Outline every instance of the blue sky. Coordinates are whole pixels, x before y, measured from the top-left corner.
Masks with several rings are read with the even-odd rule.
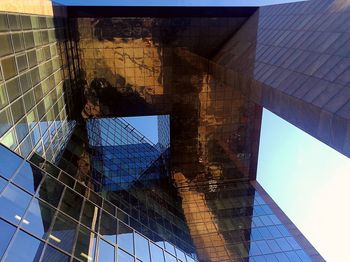
[[[350,159],[282,119],[264,108],[263,116],[259,154],[257,180],[305,236],[327,261],[346,261],[350,231],[350,211],[349,196],[350,174]]]
[[[157,116],[142,116],[140,117],[124,117],[124,119],[134,127],[142,134],[148,138],[153,144],[157,144],[158,142],[158,123]]]
[[[100,6],[105,5],[128,6],[258,6],[275,4],[293,2],[298,2],[294,0],[133,0],[85,0],[54,0],[54,2],[69,5],[98,5]]]

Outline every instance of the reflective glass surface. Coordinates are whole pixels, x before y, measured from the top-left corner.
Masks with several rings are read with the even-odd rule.
[[[96,235],[90,231],[83,227],[79,227],[78,234],[75,247],[75,256],[83,261],[91,261],[94,259],[96,240]]]
[[[150,261],[149,244],[147,239],[136,233],[135,235],[134,233],[135,249],[135,254],[137,258],[145,262],[149,262]]]
[[[0,205],[1,207],[0,212],[0,216],[15,224],[19,224],[30,201],[31,197],[30,195],[26,193],[22,190],[15,186],[11,184],[9,184],[2,193],[0,197]]]
[[[35,193],[43,177],[43,175],[41,171],[37,168],[27,163],[25,163],[19,170],[13,180],[14,182],[15,183],[28,191],[33,194]]]
[[[119,222],[118,225],[118,231],[117,242],[120,247],[129,252],[132,254],[133,254],[134,247],[133,240],[133,230],[122,222]]]
[[[6,150],[4,146],[0,145],[0,158],[2,163],[6,163],[6,166],[5,164],[1,164],[0,167],[0,174],[6,178],[10,178],[14,173],[19,166],[23,161],[22,159],[17,156],[13,154],[9,154],[7,150]]]
[[[55,211],[48,205],[38,199],[34,198],[31,203],[22,222],[22,228],[35,235],[41,238],[46,239],[48,236],[48,231],[54,217]]]
[[[54,248],[49,245],[47,245],[42,256],[42,257],[41,261],[46,262],[56,261],[59,262],[68,262],[70,261],[70,257]]]
[[[27,262],[34,262],[39,261],[44,244],[39,240],[29,235],[22,231],[19,231],[16,235],[10,247],[6,256],[5,261],[16,262],[20,261]]]
[[[66,216],[60,213],[59,213],[56,218],[51,232],[50,233],[48,237],[50,243],[64,250],[69,253],[72,251],[74,241],[76,233],[77,225],[72,219],[70,219]]]
[[[99,245],[99,250],[98,257],[98,261],[113,262],[114,262],[115,258],[115,253],[114,248],[113,246],[109,244],[105,241],[101,239],[100,238]]]
[[[118,249],[118,261],[130,262],[134,262],[135,260],[132,256],[121,249]]]
[[[1,259],[12,237],[16,229],[11,225],[4,221],[5,220],[0,219],[0,258]]]

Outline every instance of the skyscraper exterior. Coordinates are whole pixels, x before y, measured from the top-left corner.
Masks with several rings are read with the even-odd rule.
[[[256,172],[262,107],[267,108],[345,155],[350,156],[349,26],[350,8],[345,0],[318,0],[262,7],[193,8],[177,7],[64,7],[45,0],[24,1],[14,4],[6,0],[0,3],[0,257],[4,261],[139,261],[145,262],[240,261],[325,261],[256,181]],[[158,115],[158,144],[154,145],[122,117]]]

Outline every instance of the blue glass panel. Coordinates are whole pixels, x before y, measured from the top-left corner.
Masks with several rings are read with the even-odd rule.
[[[5,259],[5,261],[12,262],[19,262],[17,261],[26,262],[32,262],[39,261],[40,256],[43,249],[44,243],[37,239],[29,235],[22,231],[19,231],[15,238],[14,242],[12,243],[8,253]]]
[[[7,181],[0,177],[0,194],[1,192],[7,184],[8,182]]]
[[[133,242],[133,230],[122,222],[119,222],[118,225],[118,231],[117,242],[120,247],[129,252],[132,254],[133,254],[134,247]]]
[[[22,159],[13,153],[8,149],[1,145],[0,146],[0,175],[4,176],[6,178],[11,178],[14,173],[23,161],[23,159]]]
[[[118,249],[118,261],[129,262],[134,262],[134,258],[132,256],[120,249]]]
[[[277,239],[275,239],[282,251],[288,251],[292,250],[292,248],[286,240],[287,239],[281,238]]]
[[[33,199],[24,218],[22,222],[22,228],[23,228],[35,235],[41,238],[46,238],[48,233],[48,231],[54,216],[55,210],[48,205],[41,201],[40,202],[37,198]]]
[[[164,258],[163,251],[161,248],[156,245],[152,243],[150,243],[151,258],[152,262],[164,262]],[[186,261],[185,259],[184,261]]]
[[[186,258],[184,252],[176,248],[176,252],[177,258],[181,260],[182,261],[186,262]]]
[[[45,250],[42,258],[41,262],[50,262],[54,261],[61,262],[68,262],[70,261],[70,257],[54,248],[48,245]]]
[[[1,259],[12,237],[15,231],[15,227],[14,227],[3,220],[1,218],[0,221],[0,259]]]
[[[49,235],[49,242],[58,247],[70,253],[72,249],[73,244],[75,237],[77,225],[75,222],[64,215],[59,213],[54,223],[53,229]]]
[[[177,262],[176,258],[170,254],[166,252],[164,252],[165,257],[165,261],[168,262]]]
[[[194,262],[195,260],[191,257],[187,255],[186,256],[187,262]]]
[[[149,247],[149,243],[147,239],[140,235],[136,233],[135,232],[134,238],[135,236],[135,251],[136,257],[140,259],[145,262],[149,262],[150,260]]]
[[[19,224],[28,205],[30,201],[31,197],[30,195],[17,187],[11,184],[9,184],[5,189],[2,194],[0,198],[0,216],[15,224]]]
[[[165,249],[169,252],[174,255],[177,255],[175,253],[175,249],[173,245],[166,241],[165,242]]]
[[[113,262],[115,257],[114,251],[114,247],[101,239],[100,238],[99,244],[98,261],[105,262]]]
[[[33,166],[33,168],[29,163],[25,163],[20,169],[16,175],[13,182],[22,187],[30,192],[34,194],[36,191],[41,181],[43,176],[41,171],[37,168]]]

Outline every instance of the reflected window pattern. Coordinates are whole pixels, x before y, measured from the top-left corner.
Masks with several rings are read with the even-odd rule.
[[[94,259],[96,240],[96,235],[83,227],[79,227],[78,235],[75,248],[75,256],[78,258],[83,261],[91,261]]]
[[[59,213],[57,216],[53,225],[52,231],[50,233],[48,237],[50,243],[56,246],[69,253],[71,253],[73,246],[74,241],[77,227],[77,223],[63,214]]]
[[[58,22],[61,18],[48,17],[31,15],[12,15],[0,12],[0,16],[3,21],[11,21],[13,16],[18,22],[14,32],[14,26],[4,27],[0,36],[0,41],[2,45],[0,53],[0,64],[2,68],[0,75],[0,81],[5,80],[0,85],[0,142],[25,157],[29,156],[31,152],[38,152],[51,161],[57,160],[60,156],[61,152],[68,140],[75,125],[74,121],[68,121],[67,104],[64,100],[65,92],[71,92],[71,87],[65,79],[70,78],[74,80],[73,70],[67,66],[67,59],[62,59],[66,54],[61,45],[67,38],[65,34],[62,21]],[[52,138],[43,150],[35,148],[37,143],[29,143],[32,136],[36,136],[37,142],[43,141],[42,135],[38,137],[32,128],[41,124],[46,126],[51,132]],[[28,119],[26,115],[33,107],[35,114]],[[46,22],[38,22],[36,27],[32,21],[48,21]],[[63,147],[56,146],[58,140]]]
[[[47,239],[48,235],[49,228],[54,218],[55,210],[48,205],[38,199],[34,198],[31,203],[22,222],[22,228],[35,235],[43,239]]]

